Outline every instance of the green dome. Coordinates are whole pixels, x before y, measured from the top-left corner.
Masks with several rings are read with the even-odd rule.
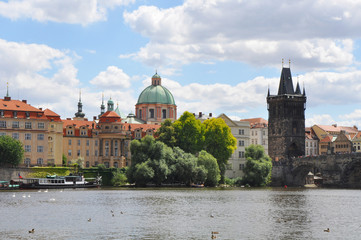
[[[155,73],[152,78],[160,78],[160,76],[156,73]]]
[[[166,88],[160,85],[151,85],[149,86],[143,90],[138,99],[137,105],[138,104],[146,104],[153,103],[168,104],[175,105],[175,102],[173,96],[170,91]]]

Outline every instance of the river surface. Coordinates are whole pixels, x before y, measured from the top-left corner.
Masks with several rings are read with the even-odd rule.
[[[309,189],[288,188],[246,189],[185,189],[96,189],[90,190],[84,189],[37,191],[0,191],[0,239],[211,239],[212,232],[218,232],[216,239],[361,239],[361,190]],[[30,229],[35,229],[33,233],[28,233]],[[331,232],[324,232],[328,227]]]

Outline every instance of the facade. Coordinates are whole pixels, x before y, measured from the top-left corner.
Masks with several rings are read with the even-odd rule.
[[[321,155],[337,153],[349,153],[357,149],[357,144],[359,133],[357,126],[350,127],[344,126],[337,126],[337,124],[332,125],[316,125],[312,126],[312,130],[315,134],[319,140],[319,145],[318,147],[320,156]]]
[[[268,121],[262,118],[253,118],[249,119],[243,119],[239,121],[249,122],[250,128],[250,144],[259,145],[263,146],[265,152],[268,156]]]
[[[49,109],[45,109],[44,112],[45,116],[47,117],[49,121],[48,128],[48,140],[47,138],[48,146],[48,164],[51,165],[61,166],[62,165],[63,143],[63,123],[59,115]]]
[[[152,84],[143,90],[139,96],[137,104],[135,105],[135,109],[136,117],[150,124],[159,124],[166,119],[176,120],[177,116],[177,107],[174,100],[172,93],[168,89],[161,85],[161,77],[156,73],[152,78]]]
[[[319,141],[317,137],[314,133],[312,129],[312,128],[307,127],[305,130],[305,152],[306,156],[315,156],[319,155],[318,143]]]
[[[291,157],[301,156],[305,155],[305,118],[306,100],[305,89],[302,94],[298,82],[294,91],[294,88],[290,68],[285,68],[283,67],[280,79],[279,87],[277,95],[270,95],[270,91],[268,89],[267,102],[267,108],[269,112],[268,127],[268,151],[269,155],[273,160],[277,161],[281,159],[285,159]]]
[[[0,135],[8,135],[20,141],[24,146],[25,153],[24,154],[24,162],[19,166],[36,166],[61,165],[61,156],[57,147],[53,145],[59,141],[57,132],[58,128],[62,123],[57,120],[57,115],[49,110],[44,111],[40,108],[36,108],[28,104],[26,100],[12,100],[8,93],[3,99],[0,99]],[[50,140],[54,141],[51,143],[47,142]]]
[[[228,159],[228,163],[226,167],[225,176],[231,178],[243,177],[244,175],[243,169],[244,169],[246,161],[245,154],[245,147],[249,146],[250,138],[250,127],[249,122],[243,121],[236,121],[232,120],[227,116],[225,114],[221,114],[218,118],[222,118],[225,122],[230,128],[233,136],[237,139],[237,147],[232,156]]]

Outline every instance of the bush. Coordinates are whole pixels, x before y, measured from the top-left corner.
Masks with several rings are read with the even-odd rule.
[[[126,173],[120,169],[115,169],[117,170],[113,172],[112,182],[111,180],[113,186],[122,186],[126,184],[127,182],[127,180]]]

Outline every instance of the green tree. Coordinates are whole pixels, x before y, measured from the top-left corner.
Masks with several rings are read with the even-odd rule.
[[[271,158],[265,154],[263,146],[259,145],[251,145],[246,148],[246,152],[245,154],[247,161],[244,169],[245,175],[244,179],[244,183],[248,184],[252,186],[264,186],[270,183],[271,180],[272,164]]]
[[[4,135],[5,136],[0,136],[0,165],[5,166],[18,166],[23,159],[24,157],[24,151],[22,143],[18,140],[14,139],[10,136]]]
[[[161,125],[161,127],[157,130],[156,135],[157,136],[158,136],[156,140],[164,143],[168,146],[173,148],[176,144],[175,132],[172,121],[170,119],[166,119]]]
[[[203,166],[206,171],[206,176],[205,185],[208,186],[216,186],[221,178],[220,171],[217,161],[212,155],[207,152],[203,150],[199,153],[197,162],[198,166]]]
[[[177,147],[173,148],[173,156],[169,162],[170,173],[169,180],[173,183],[182,183],[188,185],[189,185],[193,182],[195,177],[196,163],[196,157],[192,154],[184,152],[181,148]]]
[[[113,186],[122,186],[126,184],[127,182],[127,178],[125,172],[120,169],[115,169],[117,170],[113,172],[112,182],[111,180]]]
[[[64,168],[67,164],[67,158],[65,154],[63,154],[62,157],[62,165]]]
[[[144,186],[148,183],[153,181],[152,180],[154,176],[154,171],[149,165],[149,159],[148,161],[140,163],[139,163],[136,165],[135,166],[133,179],[134,177],[136,185],[140,186]]]
[[[197,120],[193,114],[186,111],[182,115],[179,119],[174,122],[173,125],[175,133],[176,145],[182,149],[186,152],[194,154],[202,150],[204,143],[204,127],[200,120]]]
[[[223,119],[219,118],[211,118],[204,121],[205,129],[205,144],[204,149],[209,153],[213,155],[217,160],[221,175],[221,182],[224,183],[224,176],[227,162],[230,157],[233,153],[236,148],[236,139],[232,134],[230,129]]]

